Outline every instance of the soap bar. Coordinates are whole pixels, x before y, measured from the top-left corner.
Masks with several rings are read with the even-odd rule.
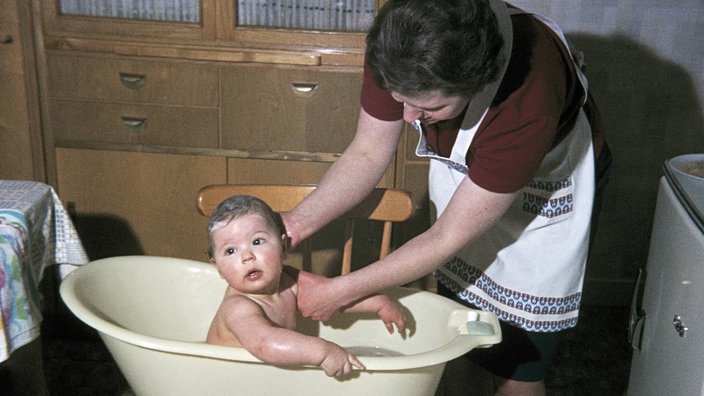
[[[481,336],[489,336],[494,334],[493,329],[489,324],[484,322],[478,321],[468,321],[466,324],[467,333],[470,335]]]

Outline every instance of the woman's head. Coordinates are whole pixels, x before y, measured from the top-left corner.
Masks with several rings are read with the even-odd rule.
[[[390,0],[382,7],[367,37],[368,51],[367,60],[376,83],[389,90],[407,96],[414,96],[427,92],[439,92],[448,96],[460,96],[470,99],[486,85],[497,79],[502,65],[507,61],[500,53],[504,43],[496,18],[488,0]]]

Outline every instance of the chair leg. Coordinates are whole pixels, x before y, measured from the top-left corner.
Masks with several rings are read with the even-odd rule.
[[[345,229],[346,238],[343,250],[343,256],[341,272],[342,275],[349,273],[351,271],[352,251],[353,244],[354,224],[354,220],[346,220],[346,231]]]
[[[312,265],[312,243],[310,237],[302,242],[303,247],[302,258],[302,270],[309,272],[313,272]]]
[[[391,243],[392,229],[392,222],[386,221],[383,226],[383,229],[381,245],[379,259],[386,257],[390,252]]]

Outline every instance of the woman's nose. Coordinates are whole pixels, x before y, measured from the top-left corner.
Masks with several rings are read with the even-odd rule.
[[[405,122],[410,123],[418,119],[423,119],[423,112],[420,110],[410,105],[404,103],[403,112],[403,118]]]

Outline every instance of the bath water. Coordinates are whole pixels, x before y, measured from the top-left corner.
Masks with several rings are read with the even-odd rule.
[[[372,357],[391,357],[404,356],[404,354],[395,351],[382,348],[378,346],[353,346],[351,347],[344,347],[347,351],[358,357],[365,357],[363,356]]]

